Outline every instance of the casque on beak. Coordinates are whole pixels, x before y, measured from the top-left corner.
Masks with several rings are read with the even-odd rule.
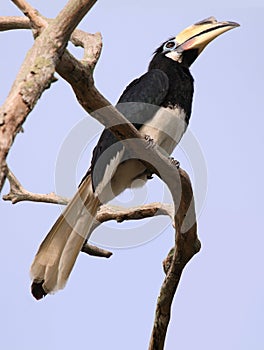
[[[176,51],[181,52],[188,50],[195,49],[197,50],[197,57],[207,45],[209,43],[218,36],[229,30],[230,30],[239,26],[239,23],[227,21],[219,22],[214,17],[210,17],[201,21],[187,28],[177,35],[175,39],[178,45],[177,46]]]

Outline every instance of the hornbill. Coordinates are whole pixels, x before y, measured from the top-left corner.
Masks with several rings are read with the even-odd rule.
[[[210,41],[225,32],[238,26],[236,22],[218,22],[214,17],[210,17],[189,27],[173,38],[166,41],[156,50],[146,73],[134,81],[125,89],[118,102],[117,107],[136,128],[144,135],[148,135],[163,152],[169,155],[180,140],[190,120],[193,92],[193,80],[189,68]],[[138,159],[129,159],[126,148],[122,142],[118,142],[109,129],[105,129],[102,134],[94,150],[90,168],[82,180],[77,192],[64,211],[57,220],[44,240],[41,244],[31,267],[31,274],[33,281],[31,288],[32,294],[36,299],[40,299],[46,295],[64,287],[78,255],[85,241],[88,237],[95,216],[100,205],[112,199],[126,189],[131,187],[134,180],[140,179],[144,182],[150,177],[150,173],[144,164]]]

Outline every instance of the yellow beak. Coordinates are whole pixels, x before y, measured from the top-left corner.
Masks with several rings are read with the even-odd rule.
[[[214,17],[210,17],[195,24],[189,27],[184,30],[179,34],[175,38],[178,45],[177,51],[181,50],[182,51],[193,49],[198,49],[198,56],[209,42],[210,42],[218,36],[222,34],[227,31],[239,26],[238,23],[226,21],[222,22],[218,22]]]

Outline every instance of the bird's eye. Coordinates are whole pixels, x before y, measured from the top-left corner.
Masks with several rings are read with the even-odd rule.
[[[173,50],[176,46],[176,42],[174,41],[168,41],[164,46],[164,50]]]

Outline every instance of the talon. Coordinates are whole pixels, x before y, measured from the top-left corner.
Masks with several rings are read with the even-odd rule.
[[[145,139],[147,142],[146,149],[153,148],[155,147],[155,143],[153,137],[152,139],[149,135],[145,135]]]
[[[147,179],[153,179],[153,174],[149,172],[148,174],[147,172]]]
[[[173,165],[177,168],[181,167],[180,166],[180,162],[172,157],[169,157],[169,159],[172,165]]]

